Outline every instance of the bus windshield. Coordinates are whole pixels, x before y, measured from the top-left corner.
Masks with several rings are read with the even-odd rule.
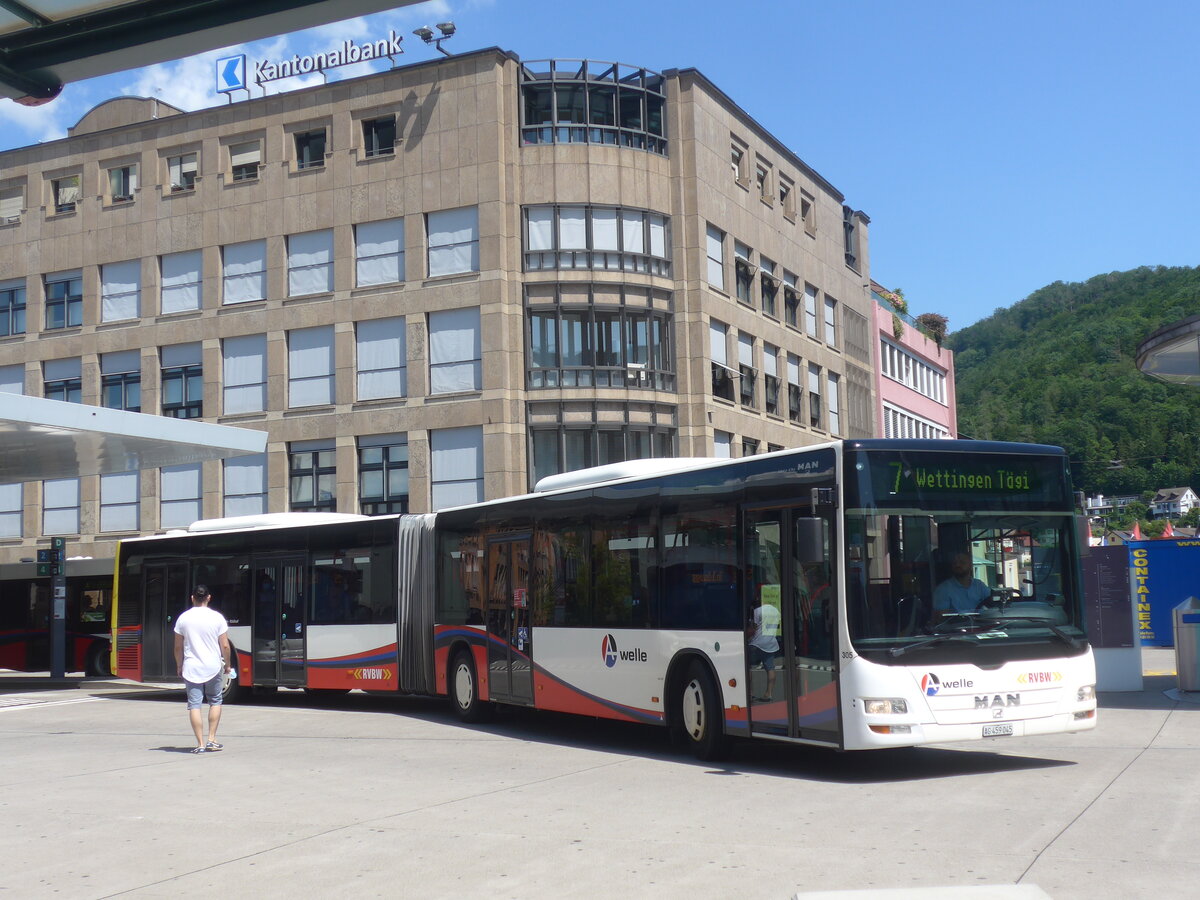
[[[1038,456],[983,456],[909,451],[904,453],[861,453],[848,462],[846,531],[847,613],[850,636],[856,651],[874,661],[887,664],[971,662],[982,664],[1083,653],[1086,648],[1075,556],[1075,527],[1061,458]]]

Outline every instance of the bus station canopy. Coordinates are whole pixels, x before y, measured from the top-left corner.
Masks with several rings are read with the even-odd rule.
[[[0,394],[0,484],[73,477],[84,475],[120,473],[265,452],[266,432],[14,394]]]
[[[1195,315],[1161,328],[1143,340],[1138,349],[1136,363],[1142,372],[1164,382],[1195,387],[1200,387],[1200,315]]]
[[[0,0],[0,95],[27,105],[37,105],[56,98],[65,83],[150,65],[224,47],[413,4],[421,0],[131,0]]]

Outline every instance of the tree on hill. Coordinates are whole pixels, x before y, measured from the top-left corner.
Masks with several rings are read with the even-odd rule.
[[[1200,486],[1200,392],[1155,381],[1139,372],[1134,361],[1139,343],[1154,330],[1200,310],[1200,268],[1143,267],[1132,271],[1100,275],[1081,283],[1056,282],[1039,290],[1013,306],[948,336],[946,343],[955,353],[958,424],[963,437],[1045,443],[1065,447],[1071,459],[1076,487],[1090,494],[1131,494],[1171,486]]]

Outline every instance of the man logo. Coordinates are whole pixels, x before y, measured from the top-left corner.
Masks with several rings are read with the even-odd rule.
[[[922,677],[920,685],[924,694],[928,696],[935,696],[940,689],[941,685],[940,681],[936,675],[932,673],[928,673]]]
[[[602,642],[602,657],[607,668],[611,668],[615,666],[618,656],[618,649],[614,638],[611,634],[607,634]]]

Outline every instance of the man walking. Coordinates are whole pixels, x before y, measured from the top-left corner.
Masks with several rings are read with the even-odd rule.
[[[187,709],[197,745],[191,753],[220,751],[224,746],[216,741],[221,711],[224,675],[230,671],[231,648],[228,637],[228,623],[222,614],[208,607],[211,597],[207,586],[200,584],[195,587],[191,595],[192,606],[176,619],[174,649],[178,673],[185,679],[187,693]],[[204,701],[209,704],[208,735],[206,740],[201,708]]]

